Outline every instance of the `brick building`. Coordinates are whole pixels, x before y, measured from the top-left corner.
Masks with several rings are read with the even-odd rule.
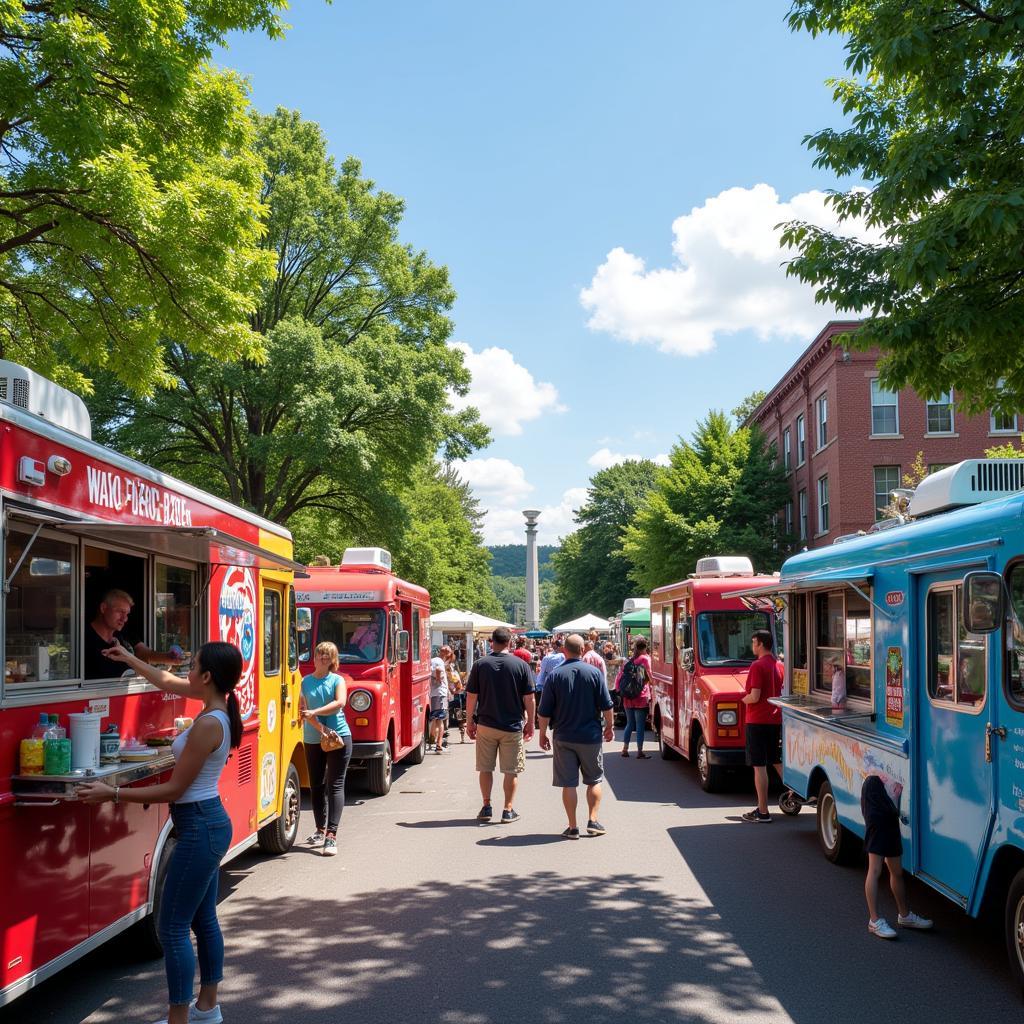
[[[955,391],[935,402],[927,402],[910,389],[886,393],[878,384],[877,351],[860,352],[832,346],[834,337],[858,327],[857,322],[830,322],[771,391],[750,417],[777,446],[779,457],[789,471],[792,498],[781,512],[779,526],[795,538],[798,547],[817,547],[832,543],[837,537],[869,528],[879,517],[877,510],[887,503],[889,490],[902,485],[902,477],[921,451],[930,470],[971,458],[983,457],[985,449],[1019,437],[1021,429],[1020,417],[987,414],[968,417],[955,408]]]

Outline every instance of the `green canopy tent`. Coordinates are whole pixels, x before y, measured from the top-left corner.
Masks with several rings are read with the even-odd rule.
[[[643,608],[622,615],[619,621],[620,630],[619,645],[624,657],[628,656],[629,638],[641,635],[650,638],[651,613],[649,608]]]

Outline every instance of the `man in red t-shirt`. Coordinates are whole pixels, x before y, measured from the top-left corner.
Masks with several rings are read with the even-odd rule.
[[[783,685],[783,667],[773,653],[773,636],[769,630],[756,630],[751,639],[751,646],[756,659],[748,671],[745,696],[741,700],[746,707],[745,726],[747,763],[753,767],[758,807],[741,816],[744,821],[765,823],[772,821],[767,804],[769,780],[767,765],[772,764],[781,778],[782,774],[781,753],[781,710],[769,700],[781,694]]]
[[[515,647],[512,653],[527,663],[527,665],[532,665],[533,657],[526,645],[526,641],[524,637],[520,636],[515,639]]]

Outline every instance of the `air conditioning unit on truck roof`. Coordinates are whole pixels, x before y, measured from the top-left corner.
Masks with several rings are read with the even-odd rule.
[[[82,436],[91,439],[91,421],[86,405],[80,397],[61,387],[39,374],[11,361],[0,359],[0,401],[5,402]]]
[[[693,578],[738,577],[754,576],[754,571],[750,559],[744,556],[712,556],[698,560]]]
[[[390,572],[392,568],[392,556],[388,550],[377,547],[367,548],[349,548],[345,550],[341,562],[341,567],[370,567]]]
[[[961,462],[925,477],[918,485],[910,499],[908,511],[912,517],[923,517],[965,506],[973,505],[1024,490],[1024,459],[975,459]]]

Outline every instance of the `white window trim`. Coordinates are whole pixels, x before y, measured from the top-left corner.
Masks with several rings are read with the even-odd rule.
[[[891,405],[895,410],[895,417],[896,421],[894,433],[886,433],[876,434],[873,432],[874,424],[873,412],[876,407],[873,384],[879,380],[878,376],[869,379],[869,403],[872,416],[872,432],[869,436],[872,438],[902,438],[903,436],[900,432],[900,423],[899,392],[887,392],[887,394],[893,394],[895,401]],[[879,408],[890,408],[889,403],[876,406]]]

